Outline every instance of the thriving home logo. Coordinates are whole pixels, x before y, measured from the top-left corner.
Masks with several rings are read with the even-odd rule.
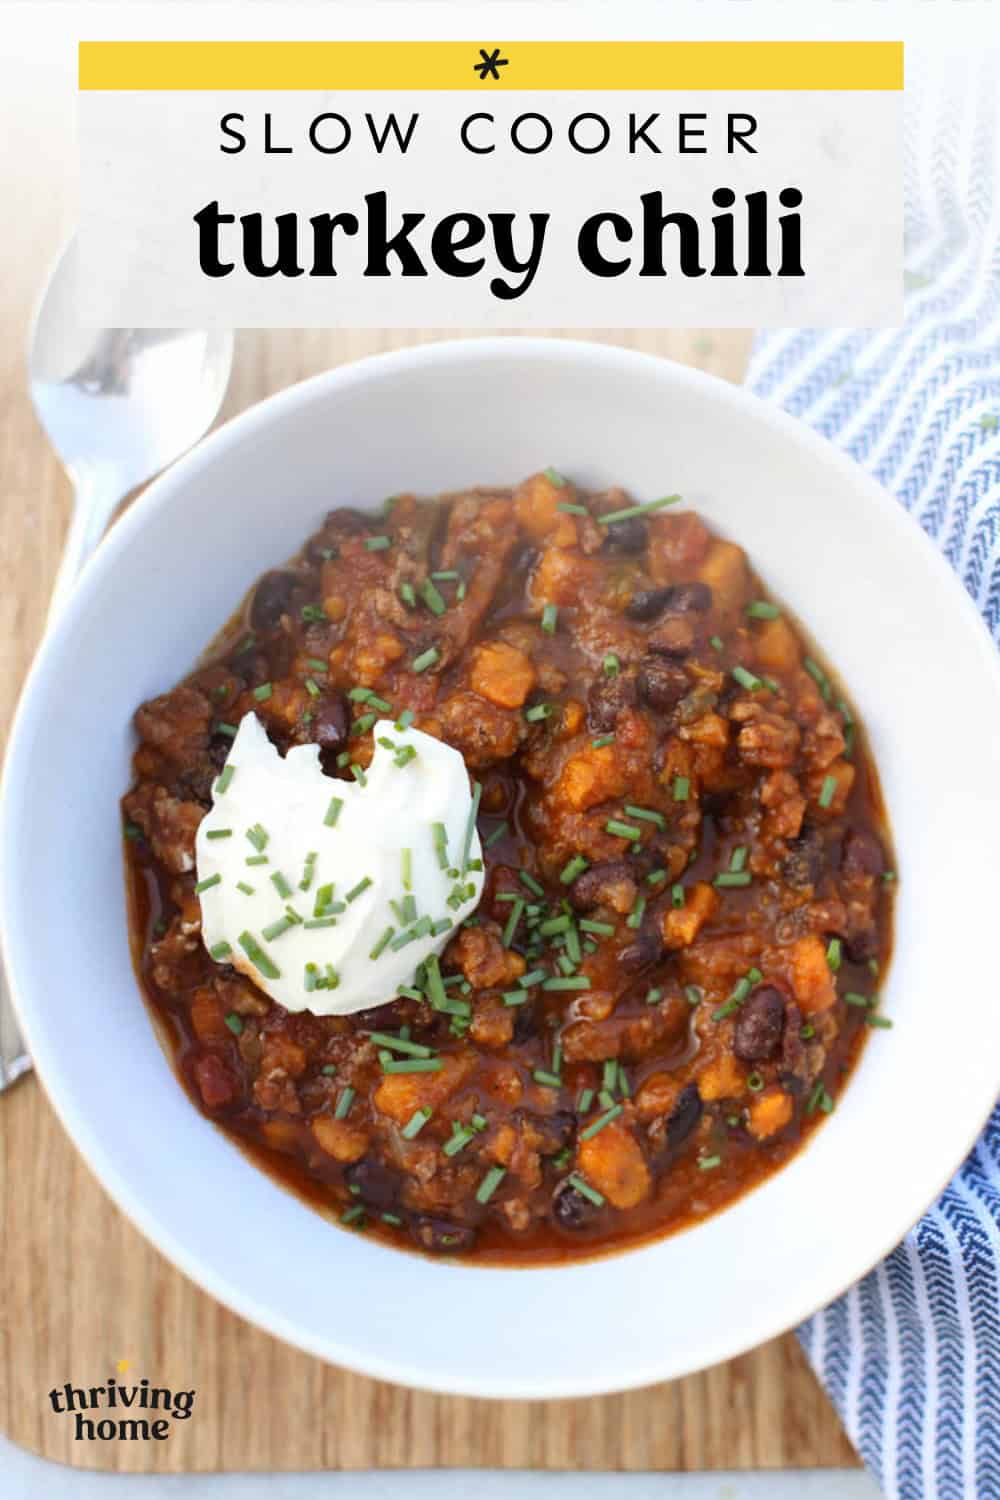
[[[166,1440],[170,1435],[171,1419],[186,1420],[192,1416],[196,1390],[174,1390],[161,1386],[152,1386],[146,1377],[130,1386],[110,1375],[106,1384],[87,1388],[75,1387],[68,1383],[47,1393],[53,1410],[57,1415],[72,1415],[75,1441],[103,1441]],[[122,1408],[134,1410],[131,1416],[118,1415]],[[106,1415],[115,1410],[116,1416]],[[127,1366],[123,1360],[118,1367]]]

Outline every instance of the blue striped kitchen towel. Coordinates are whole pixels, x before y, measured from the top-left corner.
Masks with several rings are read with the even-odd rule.
[[[906,319],[902,328],[886,330],[780,331],[761,336],[755,346],[747,382],[757,394],[779,403],[846,450],[900,500],[945,553],[1000,640],[1000,53],[957,58],[907,57],[904,190],[906,202]],[[801,1341],[863,1458],[887,1495],[902,1500],[1000,1500],[1000,1107],[947,1190],[884,1263],[799,1330]]]

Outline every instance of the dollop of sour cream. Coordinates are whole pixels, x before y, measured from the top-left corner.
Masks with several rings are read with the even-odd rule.
[[[253,713],[242,718],[226,766],[213,787],[213,804],[197,831],[196,856],[203,939],[213,958],[235,965],[285,1009],[326,1015],[348,1014],[392,1000],[401,985],[411,984],[417,967],[440,952],[458,926],[478,905],[483,887],[482,856],[468,774],[460,753],[427,734],[383,720],[374,725],[375,753],[363,783],[330,778],[321,771],[318,746],[293,747],[282,759]]]

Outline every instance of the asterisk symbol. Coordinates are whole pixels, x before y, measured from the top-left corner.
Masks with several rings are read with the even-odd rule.
[[[501,58],[499,48],[495,48],[488,54],[485,48],[480,48],[479,51],[482,61],[474,65],[474,70],[479,74],[481,82],[491,78],[499,81],[499,68],[508,65],[508,59]]]

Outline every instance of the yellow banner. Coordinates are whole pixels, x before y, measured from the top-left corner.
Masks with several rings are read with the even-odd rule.
[[[894,42],[526,42],[480,45],[468,42],[263,42],[91,41],[79,45],[79,88],[88,91],[328,90],[482,90],[483,95],[496,90],[648,90],[895,91],[903,88],[903,44]]]

